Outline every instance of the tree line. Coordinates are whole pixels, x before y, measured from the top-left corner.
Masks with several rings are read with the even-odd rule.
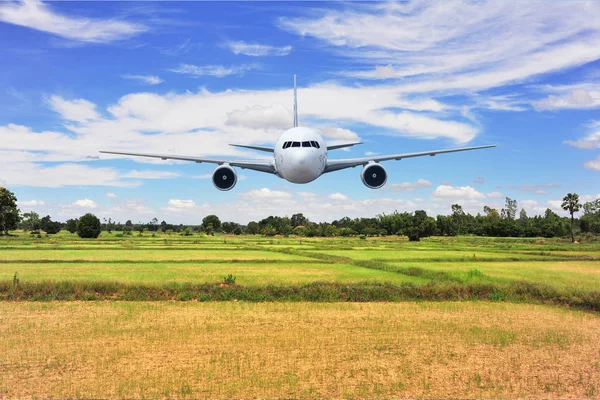
[[[425,210],[417,210],[413,212],[394,212],[390,214],[382,214],[369,218],[352,218],[346,217],[330,222],[312,222],[301,213],[286,217],[272,216],[245,224],[228,221],[223,223],[217,215],[206,215],[200,225],[171,224],[154,218],[148,222],[115,222],[110,218],[102,221],[90,213],[76,219],[70,219],[63,223],[52,221],[50,215],[42,218],[35,212],[20,214],[14,194],[4,188],[0,188],[0,231],[7,235],[9,230],[21,229],[38,234],[42,231],[52,235],[64,229],[83,237],[97,237],[102,231],[115,232],[125,235],[152,233],[191,235],[201,233],[211,235],[216,233],[235,234],[258,234],[267,236],[284,235],[293,235],[309,237],[330,237],[403,235],[412,240],[433,236],[473,235],[495,237],[565,237],[569,235],[575,242],[575,234],[600,234],[600,199],[580,204],[578,194],[570,193],[563,198],[562,208],[569,212],[570,217],[561,217],[548,207],[543,215],[528,216],[522,207],[519,212],[517,200],[506,197],[505,207],[500,210],[484,206],[483,213],[471,214],[464,211],[460,204],[451,205],[451,215],[428,216]],[[574,216],[582,210],[583,214],[579,219]]]

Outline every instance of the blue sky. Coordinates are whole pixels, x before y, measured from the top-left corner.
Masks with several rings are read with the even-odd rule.
[[[61,221],[90,211],[103,218],[199,223],[209,212],[237,222],[302,212],[315,221],[423,209],[432,214],[449,214],[451,204],[458,203],[471,213],[482,212],[484,205],[501,208],[507,195],[532,215],[550,208],[560,213],[560,199],[568,192],[578,192],[585,202],[600,196],[600,2],[405,2],[401,3],[233,2],[0,2],[0,183],[15,192],[23,211],[33,210]],[[231,192],[218,192],[210,181],[213,165],[100,156],[98,149],[241,158],[265,157],[260,153],[229,148],[228,143],[271,144],[292,124],[292,74],[298,74],[300,123],[320,130],[329,144],[364,140],[363,146],[329,152],[330,159],[497,143],[496,149],[386,162],[389,177],[386,187],[374,191],[361,184],[359,168],[328,174],[307,185],[294,185],[276,177],[251,171],[238,171],[240,181]]]

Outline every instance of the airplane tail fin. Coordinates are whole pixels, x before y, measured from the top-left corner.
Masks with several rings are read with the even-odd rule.
[[[296,80],[296,76],[294,73],[294,98],[293,119],[294,117],[293,123],[293,127],[298,127],[299,125],[298,115],[297,102],[297,95]]]

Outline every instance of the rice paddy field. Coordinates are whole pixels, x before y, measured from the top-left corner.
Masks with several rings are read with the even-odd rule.
[[[256,236],[123,236],[105,233],[97,240],[84,240],[62,231],[58,236],[37,238],[21,234],[0,240],[0,398],[458,398],[600,398],[600,242],[572,245],[569,241],[544,239],[430,238],[414,244],[403,238],[267,238]]]

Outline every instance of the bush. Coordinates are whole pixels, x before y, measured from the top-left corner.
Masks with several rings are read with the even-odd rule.
[[[227,284],[228,285],[234,285],[236,281],[236,277],[231,274],[230,274],[226,276],[225,275],[223,283]]]
[[[96,238],[100,235],[101,231],[101,224],[99,219],[95,215],[88,213],[81,217],[78,222],[77,229],[77,233],[79,237],[84,238]]]

